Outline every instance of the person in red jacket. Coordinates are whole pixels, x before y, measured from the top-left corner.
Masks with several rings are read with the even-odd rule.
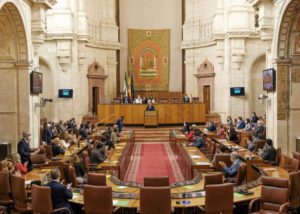
[[[21,159],[19,154],[18,153],[14,153],[12,156],[12,159],[15,165],[15,168],[16,172],[20,173],[21,174],[26,174],[28,170],[27,167],[28,162],[26,162],[23,164],[21,163]]]
[[[196,125],[194,123],[191,127],[191,131],[190,132],[186,134],[186,136],[189,140],[190,142],[194,142],[195,140],[194,134],[195,130],[197,130],[198,129]]]

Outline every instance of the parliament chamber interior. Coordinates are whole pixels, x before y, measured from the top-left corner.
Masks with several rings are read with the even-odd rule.
[[[300,0],[46,0],[0,0],[0,150],[0,213],[71,214],[172,214],[197,214],[300,213],[300,29]]]

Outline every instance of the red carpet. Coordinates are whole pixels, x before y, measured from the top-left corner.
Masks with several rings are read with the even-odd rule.
[[[168,143],[153,144],[145,144],[141,143],[139,144],[135,144],[134,152],[133,157],[128,170],[125,177],[125,181],[130,182],[143,183],[144,177],[151,176],[168,176],[171,184],[172,183],[184,180],[181,170],[177,164],[176,159]]]

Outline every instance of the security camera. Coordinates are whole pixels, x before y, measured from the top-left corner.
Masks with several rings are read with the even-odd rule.
[[[53,99],[47,98],[41,98],[40,103],[35,103],[35,107],[44,107],[45,106],[47,102],[53,102]]]

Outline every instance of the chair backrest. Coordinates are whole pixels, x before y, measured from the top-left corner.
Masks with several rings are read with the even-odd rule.
[[[215,153],[219,153],[220,151],[220,145],[221,144],[217,143],[215,145]]]
[[[91,157],[91,154],[93,150],[95,147],[92,143],[91,145],[89,145],[87,150],[88,152],[88,156]]]
[[[276,166],[280,166],[282,156],[281,149],[282,148],[277,148],[276,153],[275,164]]]
[[[263,149],[265,145],[265,142],[267,141],[263,140],[257,140],[256,142],[255,151],[258,151],[259,149]]]
[[[204,176],[204,186],[215,184],[222,184],[223,182],[223,174],[221,173],[215,173],[213,174],[208,174]]]
[[[244,148],[248,148],[248,142],[247,138],[241,138],[239,146],[240,146]]]
[[[241,131],[240,134],[240,139],[246,138],[247,139],[251,140],[252,136],[252,133],[249,131]]]
[[[291,168],[293,171],[297,171],[300,170],[300,160],[296,159],[297,158],[292,158],[291,163]]]
[[[12,175],[11,178],[11,186],[12,194],[14,201],[14,208],[17,210],[26,210],[27,206],[27,201],[28,199],[25,187],[25,180],[23,177]]]
[[[168,187],[169,185],[169,177],[167,176],[163,177],[144,177],[144,186],[147,187]]]
[[[177,97],[172,97],[172,103],[175,104],[181,103],[181,100]]]
[[[77,188],[78,186],[78,181],[77,183],[75,168],[73,166],[69,165],[68,169],[68,173],[70,180],[72,184],[72,187]]]
[[[207,185],[205,188],[206,193],[205,200],[205,209],[206,213],[232,213],[233,207],[233,185],[230,183],[225,183],[223,184]]]
[[[45,164],[46,162],[46,153],[42,153],[44,154],[35,154],[31,156],[30,157],[31,162],[34,164]]]
[[[170,187],[144,187],[140,188],[140,210],[141,214],[170,214],[171,212],[171,194]]]
[[[34,213],[47,214],[51,214],[52,210],[53,210],[51,198],[51,191],[50,187],[32,185],[31,193],[32,201],[32,208]]]
[[[237,173],[235,185],[238,186],[242,185],[244,183],[246,176],[246,165],[245,163],[241,163],[238,169],[238,173]]]
[[[0,172],[0,200],[4,200],[6,201],[10,200],[10,195],[9,195],[11,191],[9,180],[9,176],[8,172]]]
[[[211,154],[215,154],[216,149],[215,145],[216,147],[216,143],[212,141],[211,144],[209,153]]]
[[[4,159],[5,160],[1,160],[0,163],[0,171],[1,171],[5,168],[6,164],[6,160]]]
[[[85,185],[84,188],[84,205],[85,213],[88,214],[106,214],[111,213],[113,212],[112,193],[112,189],[111,187],[103,186],[97,186]]]
[[[46,149],[46,157],[49,159],[53,158],[52,146],[51,145],[47,145],[45,149]]]
[[[222,171],[222,168],[219,163],[221,161],[225,163],[227,167],[231,166],[232,163],[230,158],[230,154],[216,154],[215,157],[216,162],[215,166],[217,171]]]
[[[300,206],[300,171],[296,172],[294,172],[290,173],[289,178],[290,183],[289,188],[289,195],[291,206],[294,208],[296,208]]]
[[[85,171],[89,171],[90,159],[89,155],[87,151],[84,151],[82,157],[83,163],[83,167]]]
[[[87,174],[88,180],[88,185],[99,186],[106,186],[106,176],[105,174],[93,173],[89,173]]]
[[[293,158],[295,158],[299,160],[300,160],[300,152],[293,152]]]
[[[164,97],[161,97],[160,99],[160,103],[163,104],[168,104],[169,102],[168,98]]]
[[[261,198],[261,209],[277,212],[279,211],[281,205],[289,201],[289,186],[288,179],[278,178],[269,177],[263,176],[261,180],[262,181]]]

